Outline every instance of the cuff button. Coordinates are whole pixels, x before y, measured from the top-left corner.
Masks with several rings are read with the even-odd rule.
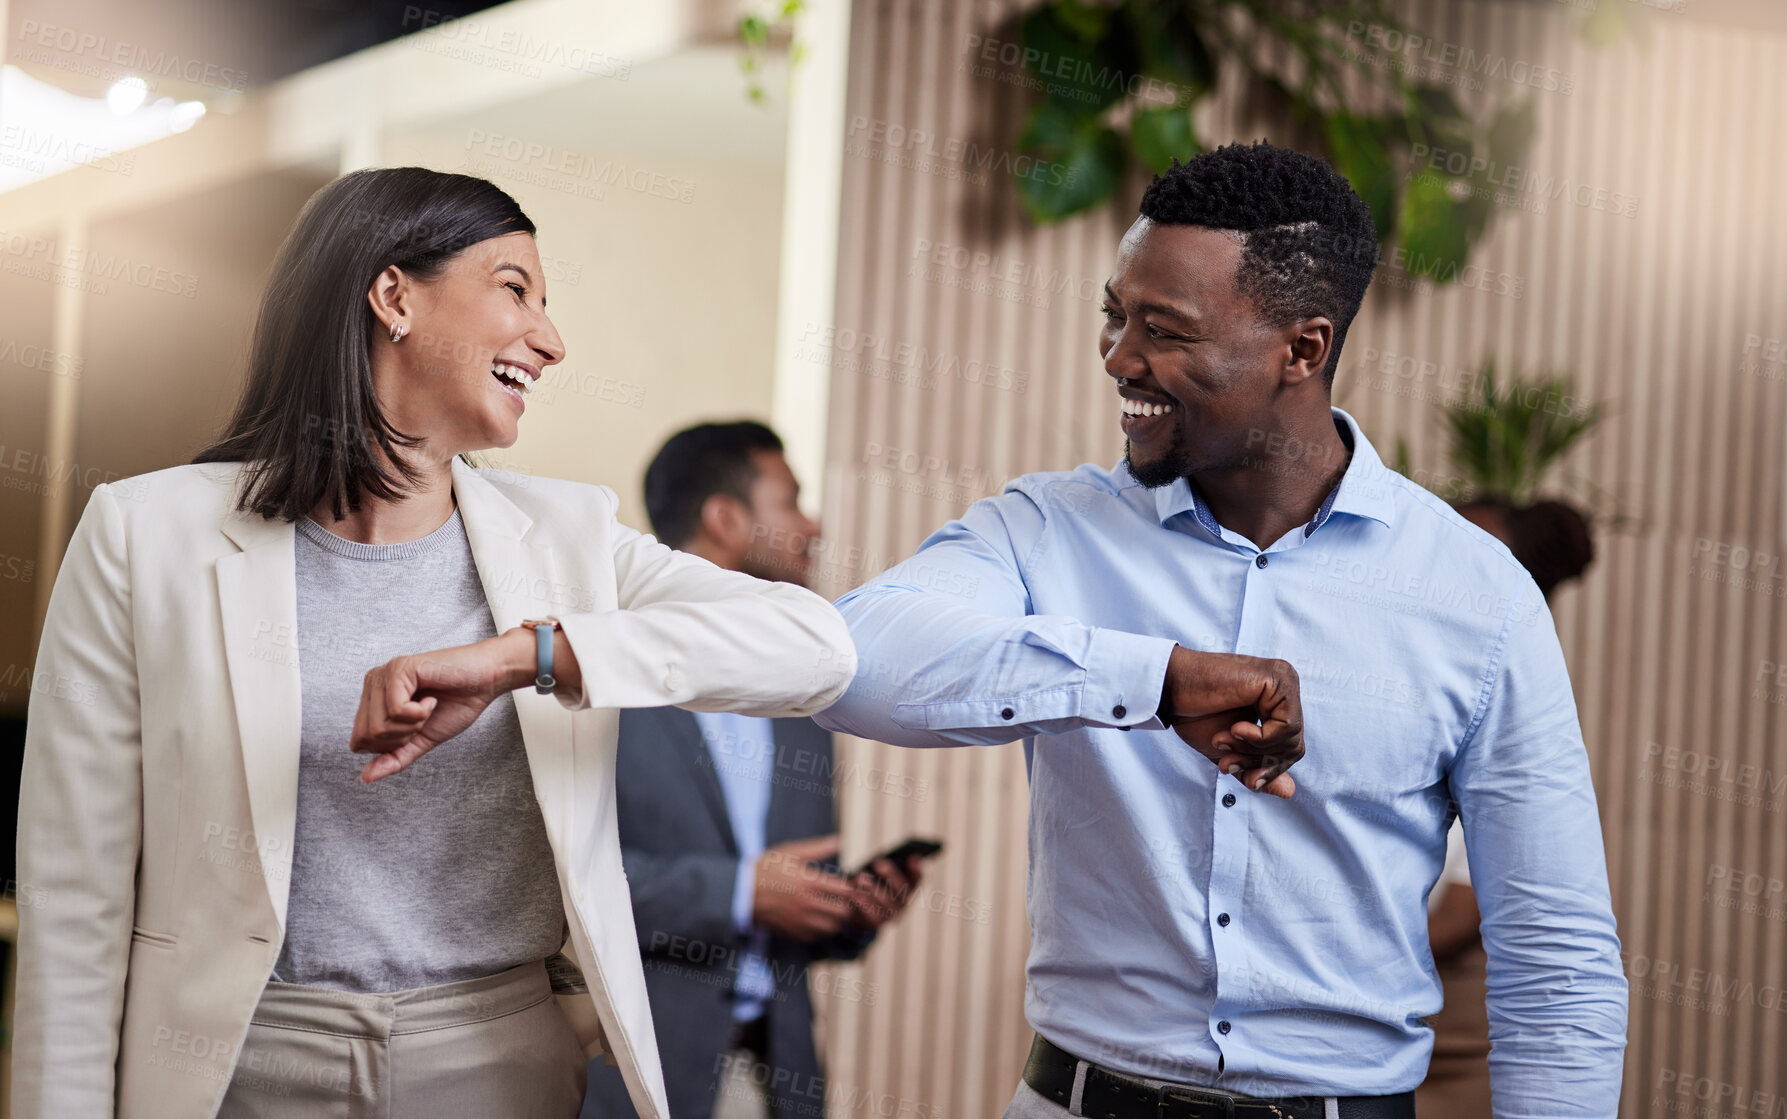
[[[1113,719],[1123,719],[1126,715],[1126,707],[1120,704],[1113,707],[1112,712]]]
[[[1014,717],[1015,713],[1011,707],[1007,707],[1001,710],[1001,719],[1009,721]]]

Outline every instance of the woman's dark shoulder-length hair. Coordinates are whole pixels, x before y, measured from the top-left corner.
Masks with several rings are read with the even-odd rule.
[[[327,499],[336,518],[359,507],[363,498],[396,499],[419,478],[419,471],[396,452],[421,441],[392,427],[375,400],[370,358],[373,330],[382,329],[366,298],[374,279],[392,264],[423,281],[436,278],[453,258],[474,243],[517,232],[535,233],[535,226],[510,196],[485,179],[412,167],[355,171],[325,186],[308,201],[275,258],[253,333],[245,390],[223,434],[192,461],[245,463],[237,509],[274,519],[296,522]]]

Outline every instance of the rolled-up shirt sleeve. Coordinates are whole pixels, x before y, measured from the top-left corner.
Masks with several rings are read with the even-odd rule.
[[[1628,995],[1611,904],[1596,800],[1567,670],[1551,619],[1535,587],[1523,609],[1510,613],[1488,672],[1478,718],[1454,763],[1450,779],[1460,810],[1488,960],[1491,1080],[1496,1118],[1616,1116],[1621,1081]]]
[[[912,557],[837,601],[858,652],[857,674],[842,699],[816,718],[825,728],[910,747],[1004,743],[1041,733],[1060,733],[1084,727],[1160,727],[1156,712],[1174,641],[1088,625],[1071,617],[1032,614],[1021,559],[1042,541],[1047,526],[1043,512],[1028,494],[1015,491],[982,501],[932,535]]]

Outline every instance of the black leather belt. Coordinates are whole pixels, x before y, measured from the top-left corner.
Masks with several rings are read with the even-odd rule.
[[[1207,1088],[1173,1084],[1158,1088],[1088,1062],[1081,1102],[1081,1114],[1092,1119],[1326,1119],[1324,1097],[1267,1099],[1239,1096]],[[1024,1081],[1038,1093],[1065,1108],[1070,1107],[1078,1060],[1037,1034],[1024,1073]],[[1415,1119],[1413,1092],[1393,1096],[1337,1098],[1340,1119]]]

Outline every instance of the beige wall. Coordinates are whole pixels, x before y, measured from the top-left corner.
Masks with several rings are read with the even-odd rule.
[[[43,511],[38,478],[29,468],[41,453],[44,428],[54,378],[81,378],[85,369],[56,348],[50,327],[52,294],[49,285],[26,276],[0,270],[0,402],[0,513],[0,669],[6,681],[21,681],[35,658],[31,643],[38,578],[38,539]],[[23,684],[0,684],[0,709],[23,708]]]
[[[81,347],[85,365],[78,405],[74,461],[95,478],[125,477],[184,462],[214,438],[233,409],[247,357],[249,335],[274,253],[304,202],[327,178],[302,170],[285,173],[269,173],[96,223],[89,230],[88,243],[95,256],[149,264],[166,273],[166,280],[145,285],[108,281],[104,292],[91,293],[85,301]],[[92,487],[84,485],[71,495],[76,517]]]
[[[1509,211],[1473,259],[1508,296],[1472,287],[1394,289],[1395,269],[1383,270],[1348,341],[1336,394],[1383,450],[1406,434],[1420,469],[1442,467],[1433,400],[1456,396],[1456,371],[1483,358],[1568,370],[1614,417],[1570,458],[1564,471],[1624,526],[1600,529],[1598,563],[1555,604],[1593,764],[1633,998],[1623,1114],[1666,1115],[1670,1084],[1787,1093],[1787,902],[1709,891],[1708,882],[1753,872],[1758,891],[1787,878],[1787,699],[1766,666],[1787,661],[1786,563],[1751,558],[1786,554],[1787,224],[1778,201],[1787,170],[1787,35],[1742,26],[1764,7],[1706,3],[1677,14],[1623,1],[1618,9],[1646,20],[1645,33],[1604,49],[1588,48],[1573,31],[1581,5],[1421,2],[1405,9],[1411,21],[1445,42],[1574,75],[1568,96],[1486,78],[1469,102],[1532,96],[1540,115],[1533,171],[1589,189],[1587,206],[1547,197],[1545,212]],[[834,360],[826,517],[833,547],[827,591],[842,591],[905,555],[932,529],[1010,475],[1120,457],[1116,414],[1095,353],[1096,303],[993,277],[991,267],[912,269],[919,244],[965,246],[1078,287],[1101,284],[1140,189],[1133,183],[1120,207],[1040,231],[1022,222],[1006,178],[976,182],[940,153],[953,141],[1004,148],[1028,102],[1012,85],[967,73],[969,35],[990,36],[1018,3],[860,0],[855,7],[848,117],[861,120],[846,156],[836,327],[1022,373],[1023,389],[911,381],[901,366],[840,345],[817,356]],[[846,1114],[996,1115],[1016,1084],[1030,1037],[1022,1018],[1026,786],[1018,747],[919,752],[854,742],[840,748],[846,850],[864,851],[914,831],[948,842],[915,911],[823,998],[838,1097]],[[1208,141],[1255,137],[1230,89],[1199,121]],[[905,162],[872,132],[874,122],[930,130],[929,159]],[[1373,371],[1391,354],[1454,371],[1420,383]],[[1633,218],[1593,209],[1594,189],[1637,197]]]
[[[352,154],[375,165],[415,164],[491,177],[513,193],[538,225],[552,314],[569,352],[534,393],[518,444],[483,457],[506,470],[608,484],[621,496],[623,520],[646,529],[639,484],[648,458],[672,431],[706,417],[769,416],[772,406],[786,104],[749,105],[731,48],[690,46],[628,64],[624,77],[591,77],[422,122],[413,120],[354,139]],[[0,230],[29,230],[60,246],[81,243],[89,259],[148,267],[149,283],[106,281],[74,294],[67,269],[45,269],[27,246],[1,255],[0,324],[0,409],[0,607],[0,710],[22,713],[49,564],[45,559],[46,510],[58,500],[66,514],[52,553],[59,552],[95,483],[185,462],[221,428],[239,391],[253,318],[273,255],[304,201],[336,172],[345,148],[271,167],[240,158],[244,146],[278,150],[289,112],[251,101],[238,116],[137,152],[130,175],[84,168],[0,196]],[[53,445],[50,401],[59,376],[74,417],[66,450]],[[76,307],[75,327],[62,342],[54,326],[57,298]],[[90,220],[56,215],[58,192],[102,215]],[[230,163],[209,175],[191,164],[225,155],[211,148],[224,136]],[[76,480],[46,504],[44,473]],[[166,189],[174,174],[192,174],[193,190]],[[414,64],[414,52],[397,50],[390,65]],[[772,62],[767,81],[775,90],[781,70]]]
[[[256,303],[273,253],[298,208],[324,178],[297,169],[257,176],[76,228],[46,227],[40,233],[54,248],[7,255],[36,269],[34,276],[0,276],[7,289],[0,347],[34,364],[0,361],[0,426],[6,446],[0,466],[0,552],[19,561],[0,558],[0,665],[10,666],[0,687],[0,710],[22,713],[28,697],[26,682],[35,653],[36,614],[44,592],[43,535],[51,505],[60,502],[68,531],[96,484],[184,462],[214,435],[234,400]],[[50,394],[57,387],[71,394],[75,418],[72,446],[57,451],[49,434]],[[78,329],[64,337],[54,327],[54,301],[78,299]],[[46,265],[49,260],[70,260],[77,243],[102,274]],[[32,563],[29,579],[7,578],[25,562]]]
[[[530,402],[517,445],[482,458],[518,472],[612,485],[622,500],[622,519],[647,529],[640,488],[645,465],[667,435],[702,418],[768,417],[772,403],[773,355],[782,212],[783,104],[748,105],[731,52],[706,47],[635,68],[626,82],[594,81],[383,137],[380,163],[413,164],[489,177],[514,195],[538,226],[551,315],[567,346],[566,362],[548,372]]]

